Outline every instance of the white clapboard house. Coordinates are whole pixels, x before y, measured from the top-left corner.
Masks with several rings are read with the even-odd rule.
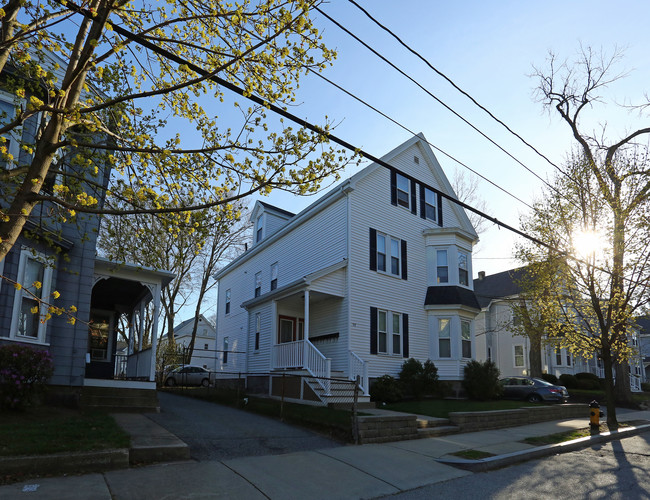
[[[215,276],[219,285],[217,323],[218,369],[225,374],[248,373],[248,388],[277,394],[268,374],[289,370],[319,377],[361,378],[361,386],[366,394],[371,380],[386,374],[397,375],[406,357],[435,361],[441,380],[457,381],[463,378],[464,365],[475,356],[474,317],[481,311],[472,287],[472,247],[479,239],[463,209],[441,196],[441,192],[455,196],[449,181],[423,136],[417,135],[382,157],[393,169],[373,163],[334,188],[297,215],[258,201],[251,213],[254,229],[252,246]],[[328,383],[311,381],[296,388],[296,397],[327,402]]]

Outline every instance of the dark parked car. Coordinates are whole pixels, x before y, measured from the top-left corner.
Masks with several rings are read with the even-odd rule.
[[[209,371],[204,368],[199,366],[185,365],[186,366],[181,366],[174,369],[169,373],[165,379],[165,386],[188,385],[200,385],[207,387],[210,385],[211,375]]]
[[[569,397],[567,389],[563,386],[554,385],[542,379],[522,376],[520,377],[510,377],[501,379],[499,382],[503,390],[503,397],[510,399],[522,399],[532,403],[545,401],[566,402]]]

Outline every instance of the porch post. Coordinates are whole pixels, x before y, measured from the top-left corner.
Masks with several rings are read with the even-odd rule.
[[[144,322],[145,314],[145,307],[144,300],[140,300],[139,324],[138,333],[139,337],[138,346],[138,352],[142,352],[142,347],[144,331],[145,321]]]
[[[308,289],[305,289],[304,294],[304,313],[303,332],[304,336],[303,347],[303,368],[308,366],[308,357],[309,349],[308,351],[309,328],[309,301],[310,295]]]
[[[134,353],[134,345],[135,315],[135,311],[131,310],[129,314],[129,334],[127,354],[130,355]]]
[[[271,316],[270,343],[272,350],[271,349],[270,368],[271,370],[275,369],[277,365],[276,355],[277,333],[277,324],[278,320],[277,313],[277,301],[272,299],[271,304]]]
[[[152,336],[151,341],[152,348],[151,355],[150,381],[155,381],[155,377],[157,354],[158,325],[159,320],[161,287],[160,283],[155,285],[154,301],[153,321],[151,335]]]

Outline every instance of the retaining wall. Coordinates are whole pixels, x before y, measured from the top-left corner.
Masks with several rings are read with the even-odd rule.
[[[584,418],[586,426],[589,422],[589,409],[587,404],[557,404],[559,405],[526,407],[509,410],[497,410],[481,412],[453,412],[448,415],[451,424],[459,427],[461,432],[467,432],[512,427],[530,424],[545,421],[573,418]]]
[[[358,417],[359,439],[359,444],[378,443],[414,439],[418,438],[416,415],[405,414],[404,416],[362,416]]]

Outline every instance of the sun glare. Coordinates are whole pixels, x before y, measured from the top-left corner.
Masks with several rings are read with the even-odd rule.
[[[603,251],[605,244],[602,233],[590,230],[579,230],[573,234],[573,245],[574,253],[581,258],[587,258],[598,254]]]

